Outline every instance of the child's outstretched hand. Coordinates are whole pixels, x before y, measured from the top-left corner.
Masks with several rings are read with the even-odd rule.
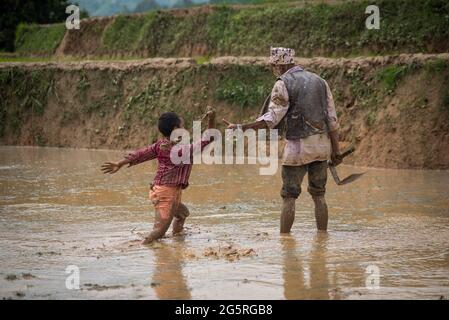
[[[214,118],[215,116],[215,110],[212,106],[208,106],[207,105],[206,110],[201,119],[201,121],[202,121],[207,118],[209,117],[210,118]]]
[[[207,106],[206,111],[206,115],[209,116],[215,116],[215,109],[211,106]]]
[[[115,173],[120,170],[121,166],[120,163],[110,162],[105,162],[101,167],[102,172],[105,174],[109,173],[111,174]]]

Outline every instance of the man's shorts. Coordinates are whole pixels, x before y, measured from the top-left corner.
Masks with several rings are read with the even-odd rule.
[[[308,192],[313,196],[324,196],[327,179],[327,170],[328,168],[327,161],[317,161],[301,166],[290,166],[282,165],[282,175],[283,185],[281,191],[281,196],[284,198],[298,198],[301,192],[301,184],[306,173],[308,173]]]
[[[154,185],[150,188],[149,197],[153,204],[155,208],[156,213],[156,217],[161,219],[166,220],[173,216],[176,209],[181,201],[182,188],[178,187]]]

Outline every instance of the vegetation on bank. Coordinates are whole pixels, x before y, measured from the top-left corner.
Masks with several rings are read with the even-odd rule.
[[[131,70],[80,70],[66,71],[71,73],[70,79],[75,79],[74,83],[69,84],[69,93],[65,94],[55,87],[61,74],[50,69],[28,70],[19,67],[1,68],[0,74],[0,137],[8,130],[19,135],[23,124],[29,123],[30,117],[37,119],[44,115],[49,101],[58,105],[71,104],[70,109],[61,109],[60,126],[65,126],[84,117],[105,117],[119,114],[123,122],[118,130],[120,136],[125,136],[134,125],[152,127],[161,112],[173,110],[183,114],[187,125],[198,118],[207,104],[226,106],[231,113],[256,115],[265,98],[270,91],[275,79],[267,67],[259,65],[231,65],[223,66],[206,63],[183,69],[156,69],[146,72]],[[426,81],[437,81],[442,85],[438,97],[439,110],[442,118],[449,116],[449,61],[445,59],[434,59],[424,63],[397,64],[375,67],[368,70],[358,67],[342,68],[337,65],[326,67],[318,66],[310,70],[317,72],[328,81],[332,89],[339,117],[343,115],[353,117],[362,115],[368,127],[378,124],[380,111],[384,109],[387,101],[393,97],[403,81],[417,72],[421,75],[426,75]],[[406,115],[412,115],[414,108],[424,109],[429,104],[425,91],[407,105],[397,107],[399,112],[407,110]],[[44,143],[39,133],[35,140]]]
[[[423,52],[432,51],[431,45],[436,46],[449,38],[449,2],[441,0],[429,0],[425,1],[411,0],[380,0],[373,3],[369,1],[351,2],[335,5],[320,4],[307,6],[303,8],[278,5],[236,9],[225,6],[217,7],[210,12],[199,12],[183,16],[173,16],[170,11],[151,12],[141,17],[119,17],[106,28],[104,45],[108,50],[113,51],[118,48],[131,48],[135,50],[148,50],[152,56],[177,56],[178,52],[198,44],[206,45],[209,55],[266,55],[270,46],[282,45],[295,48],[298,55],[307,56],[319,54],[332,55],[348,55],[369,52],[378,54],[392,52]],[[370,4],[377,4],[381,11],[381,28],[377,30],[368,30],[365,26],[365,8]],[[136,20],[131,28],[124,21]]]
[[[11,52],[14,50],[15,36],[16,29],[21,23],[34,24],[62,23],[67,19],[66,9],[69,6],[71,1],[65,0],[9,0],[2,0],[0,3],[0,51]],[[80,14],[80,18],[86,18],[88,15],[86,11],[81,9]],[[30,39],[33,43],[37,40]]]
[[[302,7],[288,6],[280,4],[235,8],[227,6],[217,6],[210,10],[196,10],[186,14],[176,14],[171,11],[153,11],[142,15],[118,16],[109,23],[103,32],[100,45],[104,51],[112,55],[119,53],[144,56],[189,56],[197,54],[212,56],[229,55],[266,55],[270,46],[282,45],[295,48],[299,56],[323,55],[330,56],[348,56],[360,54],[379,54],[411,52],[449,52],[449,2],[442,0],[377,0],[369,1],[346,2],[336,5],[319,4]],[[365,19],[369,16],[365,12],[366,7],[372,4],[378,5],[380,9],[380,30],[368,30],[365,25]],[[22,34],[22,48],[33,48],[35,43],[39,43],[40,34],[31,29],[29,37]]]
[[[44,25],[38,25],[34,24],[28,25],[24,24],[20,24],[17,29],[16,34],[15,47],[17,52],[21,54],[29,54],[52,55],[62,40],[66,31],[65,24],[61,23],[62,24]]]
[[[2,89],[0,92],[0,136],[2,136],[7,128],[15,134],[20,134],[21,126],[25,123],[32,117],[40,117],[44,114],[48,97],[56,94],[55,91],[54,73],[49,70],[37,70],[29,72],[16,67],[9,69],[0,71],[0,86]]]

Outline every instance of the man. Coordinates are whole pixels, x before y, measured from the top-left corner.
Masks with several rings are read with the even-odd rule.
[[[301,190],[301,183],[306,173],[308,173],[308,191],[312,196],[315,206],[315,214],[317,229],[321,231],[326,231],[328,222],[328,210],[324,196],[327,179],[327,160],[331,159],[334,164],[338,164],[342,161],[339,156],[338,125],[333,98],[329,87],[326,81],[314,73],[309,72],[294,64],[294,49],[279,47],[271,48],[269,61],[272,71],[278,78],[272,90],[267,112],[252,123],[244,124],[233,124],[223,119],[230,129],[240,128],[244,130],[248,129],[275,128],[285,121],[286,142],[282,162],[282,177],[283,183],[281,194],[283,201],[280,223],[280,233],[289,233],[295,217],[295,200],[299,197]]]

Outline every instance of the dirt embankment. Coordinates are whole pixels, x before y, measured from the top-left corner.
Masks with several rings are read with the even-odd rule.
[[[217,107],[219,119],[224,116],[235,122],[249,121],[255,118],[264,99],[271,89],[274,80],[264,58],[252,57],[221,57],[204,64],[197,64],[193,59],[151,59],[140,61],[60,63],[0,63],[0,143],[10,145],[38,145],[68,147],[128,149],[137,148],[157,139],[156,122],[158,115],[165,111],[173,110],[182,115],[187,123],[199,118],[207,104]],[[349,160],[358,165],[395,168],[416,168],[449,169],[449,54],[436,55],[406,55],[349,59],[336,59],[318,58],[297,60],[303,67],[318,73],[329,82],[335,99],[341,128],[342,143],[355,143],[357,151]]]

